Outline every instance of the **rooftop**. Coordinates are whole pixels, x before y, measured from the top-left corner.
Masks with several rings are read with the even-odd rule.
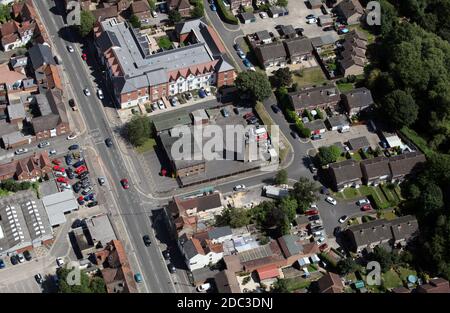
[[[348,142],[351,150],[356,151],[360,149],[364,149],[370,146],[370,144],[368,140],[365,136],[359,136],[361,137],[352,138],[348,140]]]
[[[49,218],[51,226],[54,226],[62,224],[66,222],[66,219],[64,213],[69,212],[73,210],[78,209],[78,204],[72,191],[68,190],[62,192],[58,192],[41,198]]]

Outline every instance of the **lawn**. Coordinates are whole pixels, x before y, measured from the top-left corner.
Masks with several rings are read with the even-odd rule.
[[[353,188],[347,188],[343,190],[343,193],[346,199],[351,199],[355,198],[360,195],[360,194],[357,189]]]
[[[385,209],[389,207],[389,204],[387,200],[382,193],[382,192],[379,186],[378,187],[374,187],[362,185],[359,189],[360,193],[363,195],[367,196],[371,195],[375,203],[372,203],[376,209]]]
[[[354,89],[354,84],[352,83],[337,83],[337,86],[341,93],[344,93],[350,91]]]
[[[422,137],[413,130],[407,127],[403,127],[400,131],[400,132],[415,144],[427,157],[428,158],[434,154],[436,153],[428,146],[427,139],[426,139]]]
[[[417,276],[417,272],[414,270],[408,268],[402,267],[398,267],[397,266],[396,271],[400,277],[403,281],[406,281],[408,276],[411,275]]]
[[[396,214],[391,211],[387,212],[385,212],[381,213],[380,219],[381,218],[383,218],[387,220],[392,220],[397,218]]]
[[[142,153],[153,150],[156,145],[156,142],[154,138],[149,138],[144,144],[136,148],[136,150],[138,153]]]
[[[308,68],[301,71],[302,75],[303,76],[293,75],[292,74],[293,82],[298,84],[299,87],[303,87],[313,85],[321,85],[326,82],[325,76],[324,75],[320,67],[315,67],[311,68]]]
[[[0,197],[3,197],[9,195],[10,193],[9,191],[2,189],[0,189]]]
[[[362,158],[360,153],[359,152],[355,152],[357,153],[354,153],[350,156],[352,156],[352,160],[353,159],[356,161],[362,161]]]
[[[382,282],[385,288],[388,289],[402,286],[403,285],[402,280],[396,272],[392,269],[382,275]]]
[[[158,38],[157,42],[159,47],[166,50],[172,49],[172,43],[169,38],[168,36],[163,36],[159,38]]]
[[[297,278],[292,278],[286,279],[287,287],[287,289],[291,292],[295,291],[296,290],[307,288],[309,287],[311,283],[310,281],[300,277],[295,277]]]

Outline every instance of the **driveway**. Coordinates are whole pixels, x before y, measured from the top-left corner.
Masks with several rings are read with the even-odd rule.
[[[371,147],[375,149],[379,144],[380,140],[379,135],[375,133],[370,131],[366,125],[358,125],[354,126],[351,126],[349,132],[341,133],[337,131],[327,131],[322,134],[322,139],[312,141],[313,146],[317,149],[323,146],[328,146],[338,142],[344,143],[351,139],[364,136],[366,137]]]

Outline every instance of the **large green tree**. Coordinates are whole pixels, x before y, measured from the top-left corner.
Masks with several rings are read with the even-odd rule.
[[[239,73],[236,78],[235,82],[235,86],[243,93],[247,93],[251,95],[256,101],[261,101],[269,97],[271,93],[271,87],[268,79],[266,75],[260,72],[249,71],[245,71]]]
[[[87,11],[83,10],[80,15],[80,24],[78,27],[79,34],[83,37],[85,37],[90,34],[93,28],[95,21],[96,20],[94,15],[91,11]]]
[[[403,126],[408,126],[412,124],[417,120],[418,114],[418,107],[410,93],[398,89],[393,91],[386,96],[384,100],[383,106],[386,113],[386,116],[393,126],[400,128]]]
[[[275,72],[272,78],[274,84],[277,88],[282,87],[287,87],[291,85],[293,81],[292,77],[292,73],[288,67],[284,67],[275,71]]]
[[[288,174],[286,170],[285,169],[281,169],[283,170],[278,171],[275,178],[275,183],[279,185],[283,184],[287,184],[288,182]]]
[[[342,275],[347,275],[347,274],[356,272],[359,268],[358,264],[351,258],[347,258],[340,260],[337,264],[336,268],[339,274]]]
[[[376,246],[369,257],[370,261],[371,260],[377,261],[380,265],[382,272],[386,272],[390,270],[394,264],[394,260],[395,260],[394,256],[392,252],[389,252],[385,249],[379,246]]]
[[[0,4],[0,23],[3,23],[11,19],[10,6],[6,5]]]
[[[152,136],[152,124],[148,117],[142,116],[134,116],[131,120],[127,125],[127,133],[129,141],[135,146],[139,146],[141,145]]]
[[[168,18],[171,23],[175,24],[181,21],[182,19],[182,17],[180,13],[176,10],[170,10],[168,16]]]
[[[216,226],[229,226],[232,228],[239,228],[250,224],[251,218],[250,211],[240,208],[231,207],[224,209],[220,215],[216,216]]]
[[[130,18],[130,22],[133,27],[136,28],[140,28],[141,26],[141,22],[138,16],[133,14]]]
[[[77,278],[73,274],[71,269],[63,268],[59,268],[56,273],[59,279],[58,288],[58,293],[106,293],[106,289],[104,281],[101,277],[95,277],[91,279],[89,277],[83,270],[79,272],[80,277],[79,283],[70,283]]]
[[[301,212],[300,213],[304,211],[309,208],[312,203],[318,200],[317,191],[318,193],[318,186],[312,181],[305,177],[300,177],[299,181],[294,184],[293,188],[290,193],[293,198],[297,200],[298,208]]]
[[[341,151],[338,146],[332,145],[327,147],[326,146],[320,147],[318,152],[317,157],[321,165],[327,165],[327,164],[336,162],[338,158],[341,155]]]

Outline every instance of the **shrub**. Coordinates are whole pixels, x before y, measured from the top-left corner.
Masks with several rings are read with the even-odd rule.
[[[222,1],[216,1],[216,2],[218,6],[218,12],[224,20],[225,22],[236,25],[239,23],[238,19],[233,15],[231,11],[226,8]]]

